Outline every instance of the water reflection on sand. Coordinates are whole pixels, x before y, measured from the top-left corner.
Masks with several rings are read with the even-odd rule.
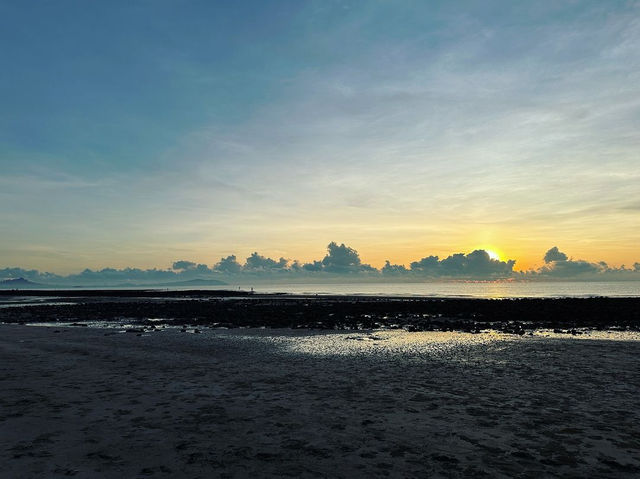
[[[437,331],[417,332],[408,332],[404,330],[375,330],[367,332],[358,331],[344,332],[305,332],[286,330],[256,330],[242,332],[237,330],[223,331],[218,330],[217,334],[231,335],[239,340],[259,341],[289,352],[307,354],[317,356],[351,356],[372,355],[401,357],[407,359],[447,357],[459,357],[462,350],[490,345],[501,342],[510,342],[526,343],[532,341],[559,340],[593,340],[640,341],[640,332],[626,331],[604,331],[582,330],[576,335],[554,332],[550,330],[537,330],[525,336],[521,336],[490,330],[477,334],[462,332],[441,332]]]
[[[5,411],[0,436],[0,456],[4,477],[56,477],[66,470],[80,477],[196,477],[216,475],[231,477],[501,477],[638,477],[640,462],[638,392],[640,385],[640,345],[638,333],[594,331],[576,335],[539,331],[521,336],[488,331],[477,334],[458,332],[409,332],[401,330],[342,331],[202,328],[155,328],[115,324],[111,327],[30,327],[0,324],[0,403]],[[125,329],[137,334],[117,334]]]

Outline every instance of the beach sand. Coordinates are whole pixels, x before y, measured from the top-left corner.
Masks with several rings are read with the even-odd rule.
[[[576,337],[515,336],[486,333],[327,332],[279,330],[204,330],[198,335],[170,328],[140,335],[112,329],[0,325],[0,459],[3,478],[72,477],[81,478],[202,477],[639,477],[640,468],[640,340],[631,333],[592,333]]]

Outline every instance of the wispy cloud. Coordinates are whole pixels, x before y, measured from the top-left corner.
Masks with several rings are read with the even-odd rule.
[[[519,239],[531,256],[543,243],[579,244],[593,254],[606,243],[605,253],[620,263],[637,240],[640,225],[635,217],[640,143],[640,30],[638,3],[540,2],[533,4],[421,2],[306,3],[295,6],[205,7],[192,13],[163,4],[153,8],[122,6],[127,14],[109,44],[98,43],[105,53],[96,64],[81,43],[91,28],[108,29],[118,8],[104,12],[99,26],[79,10],[59,19],[71,41],[58,46],[65,58],[41,58],[40,49],[49,30],[43,17],[36,41],[5,25],[22,44],[9,43],[25,64],[7,72],[12,81],[1,117],[0,196],[16,207],[0,212],[0,222],[12,226],[4,238],[6,257],[30,261],[17,247],[29,237],[59,250],[75,249],[81,257],[100,250],[122,265],[144,256],[146,265],[158,264],[177,245],[204,257],[260,250],[277,257],[312,255],[309,248],[321,233],[323,241],[339,236],[370,249],[404,245],[403,261],[422,249],[438,246],[441,257],[448,245],[468,252],[486,235],[515,246]],[[54,89],[31,78],[40,58],[39,71],[75,87]],[[21,8],[11,7],[4,18],[20,18]],[[104,70],[113,71],[113,84],[104,82]],[[39,112],[28,99],[39,102]]]

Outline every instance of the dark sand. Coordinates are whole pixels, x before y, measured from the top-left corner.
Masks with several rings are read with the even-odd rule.
[[[181,333],[177,328],[140,335],[96,328],[53,328],[0,324],[0,460],[3,478],[75,477],[79,478],[192,477],[640,477],[640,342],[636,333],[591,332],[577,337],[552,337],[432,332],[408,333],[403,331],[351,332],[320,332],[277,330],[203,330],[202,334]]]

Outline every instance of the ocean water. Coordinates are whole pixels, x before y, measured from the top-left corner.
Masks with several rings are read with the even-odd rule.
[[[222,290],[253,291],[257,293],[272,293],[326,295],[362,295],[453,298],[486,298],[490,299],[511,298],[608,297],[640,297],[640,281],[597,282],[579,281],[530,282],[520,281],[454,281],[402,283],[398,282],[306,283],[253,283],[248,281],[242,283],[213,286],[192,286],[158,287],[141,285],[125,287],[77,287],[72,289],[112,290],[145,289],[164,291],[203,290]],[[4,298],[0,303],[5,305],[31,303],[40,303],[46,299],[39,297],[26,297],[17,299]],[[50,288],[56,290],[69,288]]]
[[[432,282],[410,283],[351,283],[305,284],[296,283],[282,284],[240,284],[215,287],[206,287],[200,289],[226,289],[253,290],[257,293],[278,293],[332,295],[360,295],[405,296],[462,298],[497,298],[552,297],[593,297],[597,296],[616,297],[640,297],[640,281],[610,282],[504,282]],[[178,289],[194,289],[192,288],[174,288]]]

